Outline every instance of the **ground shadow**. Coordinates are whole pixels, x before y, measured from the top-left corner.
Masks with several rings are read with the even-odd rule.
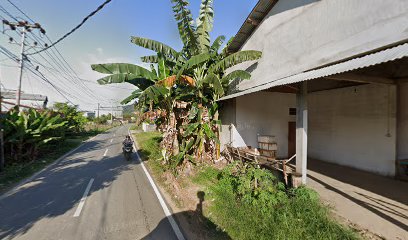
[[[170,215],[182,228],[181,230],[185,239],[195,239],[199,240],[204,239],[232,239],[227,233],[220,230],[217,225],[203,215],[203,203],[205,199],[205,193],[200,190],[197,194],[199,201],[196,207],[195,211],[186,211]],[[168,218],[163,218],[159,223],[154,230],[141,239],[146,240],[177,239],[176,235],[169,235],[168,229],[170,225]]]
[[[381,207],[377,206],[365,201],[363,201],[354,197],[349,194],[322,181],[312,176],[308,175],[308,179],[309,178],[325,187],[327,189],[336,193],[366,209],[386,220],[403,229],[408,232],[408,226],[402,222],[383,212],[381,211],[384,211],[390,213],[395,214],[395,210],[392,209],[387,207]],[[397,215],[406,219],[408,217],[398,213],[395,215]]]
[[[408,182],[405,182],[387,177],[382,176],[368,172],[349,167],[312,159],[308,159],[308,169],[321,174],[337,180],[363,189],[377,194],[401,203],[407,205],[408,205],[408,195],[406,191],[402,191],[402,189],[408,189]]]
[[[9,238],[11,239],[25,233],[42,219],[51,218],[65,214],[69,211],[74,211],[83,194],[85,189],[91,178],[94,178],[94,182],[91,188],[89,195],[102,189],[109,187],[114,180],[123,172],[133,168],[133,165],[140,163],[134,160],[127,163],[120,152],[107,157],[103,157],[103,151],[108,145],[107,141],[102,134],[102,140],[96,140],[85,143],[74,153],[42,172],[28,183],[4,194],[0,199],[0,239]]]

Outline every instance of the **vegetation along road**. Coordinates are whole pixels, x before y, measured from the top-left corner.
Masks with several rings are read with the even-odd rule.
[[[126,162],[122,156],[121,143],[128,131],[128,127],[122,126],[99,135],[84,144],[71,154],[34,177],[24,184],[12,190],[0,197],[0,239],[145,239],[183,239],[176,224],[170,225],[171,217],[167,218],[163,207],[164,201],[160,201],[136,154],[130,162]]]

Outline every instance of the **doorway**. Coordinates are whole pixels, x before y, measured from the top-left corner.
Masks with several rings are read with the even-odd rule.
[[[289,158],[296,154],[296,122],[292,121],[293,122],[288,122],[288,158]]]

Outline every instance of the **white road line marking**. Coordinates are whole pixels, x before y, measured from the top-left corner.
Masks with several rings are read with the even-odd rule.
[[[78,217],[80,214],[85,203],[87,197],[89,193],[91,187],[94,181],[94,178],[92,178],[89,182],[82,197],[78,206],[73,216],[74,217]]]
[[[111,139],[110,142],[111,144],[113,141],[113,139]]]
[[[170,223],[175,234],[179,240],[185,240],[185,239],[179,227],[173,217],[163,198],[158,189],[152,178],[144,165],[144,164],[138,153],[137,147],[134,140],[132,134],[131,136],[130,130],[128,130],[129,134],[130,135],[133,141],[133,146],[136,154],[144,172],[146,175],[155,193],[164,212]]]
[[[109,149],[106,149],[103,155],[104,158],[106,156]]]

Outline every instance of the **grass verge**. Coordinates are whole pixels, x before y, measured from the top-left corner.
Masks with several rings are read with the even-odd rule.
[[[206,228],[212,228],[211,233],[204,238],[208,239],[346,239],[360,239],[359,235],[350,228],[337,223],[330,214],[330,209],[321,203],[318,194],[309,188],[303,187],[296,189],[286,189],[284,185],[278,182],[275,176],[269,171],[235,163],[222,170],[209,166],[195,166],[195,171],[191,176],[176,178],[184,188],[190,188],[199,192],[204,192],[205,202],[199,202],[202,206],[203,220],[199,221]],[[160,163],[161,154],[159,143],[161,138],[159,132],[139,133],[135,135],[139,145],[139,150],[143,159],[148,161],[148,165],[152,171],[153,175],[160,184],[170,184],[164,177],[167,167]],[[171,190],[171,186],[164,187]]]

